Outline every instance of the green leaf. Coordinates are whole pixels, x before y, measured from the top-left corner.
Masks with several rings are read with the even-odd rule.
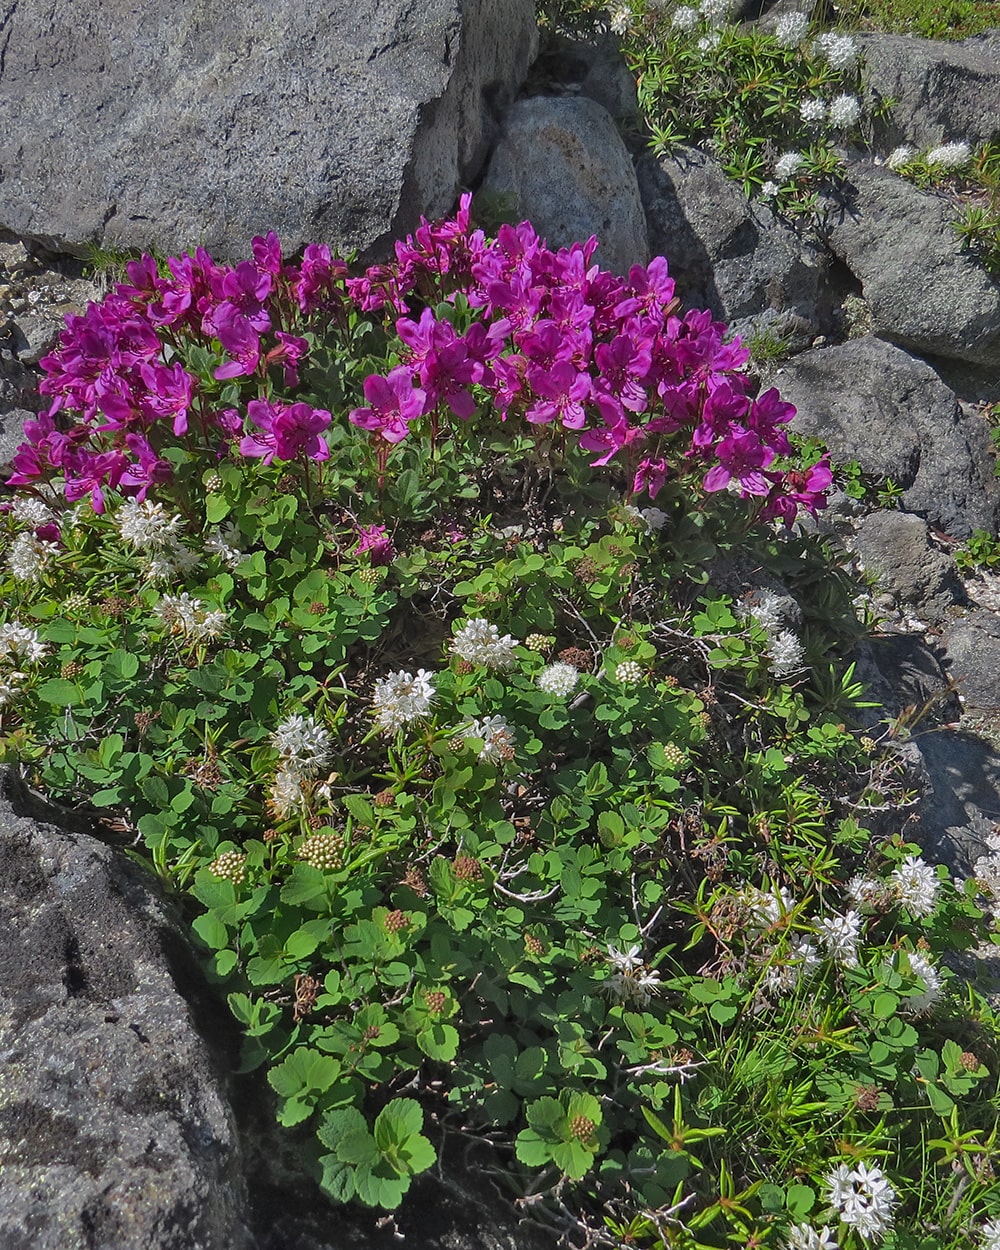
[[[796,1183],[788,1186],[785,1199],[786,1209],[796,1218],[801,1219],[809,1215],[813,1209],[816,1199],[816,1193],[810,1186]]]
[[[541,1135],[538,1131],[532,1128],[526,1128],[519,1133],[515,1142],[515,1152],[518,1160],[530,1167],[542,1167],[551,1161],[554,1142],[550,1137]]]
[[[410,1136],[419,1132],[423,1125],[423,1111],[419,1104],[412,1099],[398,1098],[388,1103],[377,1116],[374,1127],[374,1137],[379,1149],[384,1152],[405,1142]]]
[[[570,1179],[577,1180],[583,1177],[590,1169],[594,1162],[595,1154],[578,1141],[574,1140],[567,1142],[559,1142],[552,1147],[551,1156],[553,1161]]]
[[[459,1034],[453,1026],[438,1022],[434,1022],[423,1028],[416,1034],[416,1041],[420,1050],[430,1058],[447,1063],[456,1057],[459,1044]]]
[[[68,706],[75,706],[84,702],[84,696],[78,684],[62,678],[51,678],[41,683],[35,690],[39,698],[46,702],[59,707]]]
[[[229,937],[228,929],[215,913],[210,911],[196,918],[192,924],[192,928],[211,950],[220,950],[228,945]]]

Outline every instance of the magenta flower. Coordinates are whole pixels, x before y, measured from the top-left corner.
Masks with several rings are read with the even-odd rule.
[[[215,309],[214,331],[224,349],[233,359],[214,370],[214,377],[220,381],[239,376],[252,375],[260,363],[260,336],[251,325],[232,305],[222,304]]]
[[[666,460],[662,458],[644,458],[639,464],[635,473],[632,488],[632,494],[641,494],[644,490],[648,491],[650,499],[654,499],[659,492],[669,474],[669,470]]]
[[[245,435],[240,442],[240,454],[250,458],[262,458],[264,464],[269,465],[275,459],[292,460],[301,453],[316,461],[324,461],[330,457],[329,446],[321,436],[331,423],[331,414],[324,410],[314,409],[302,402],[287,406],[257,400],[247,403],[248,416],[261,431],[261,435]]]
[[[159,457],[145,436],[136,432],[125,435],[126,444],[137,458],[119,474],[117,485],[129,488],[129,494],[135,489],[135,495],[140,502],[145,499],[152,486],[169,481],[173,474],[172,467],[168,461]]]
[[[761,470],[768,467],[775,458],[774,451],[762,444],[756,433],[734,425],[730,434],[719,442],[714,451],[720,463],[712,467],[704,477],[703,486],[706,491],[713,492],[726,489],[732,480],[738,481],[742,492],[754,495],[768,495],[770,484]]]
[[[566,361],[556,361],[548,371],[529,364],[526,373],[527,381],[538,398],[525,412],[526,421],[537,424],[548,423],[558,417],[565,428],[576,430],[582,429],[587,421],[583,404],[591,397],[592,383],[588,373],[578,371],[573,364]]]
[[[373,525],[366,527],[358,527],[357,532],[359,540],[353,554],[370,553],[370,559],[373,566],[389,564],[395,555],[391,540],[384,526],[378,525]]]
[[[365,379],[363,390],[370,407],[351,410],[348,418],[351,423],[382,436],[387,441],[394,444],[402,441],[408,432],[410,422],[419,418],[426,411],[427,397],[423,390],[414,386],[411,369],[406,366],[398,366],[385,377],[370,375]]]
[[[196,381],[179,363],[171,366],[143,364],[140,368],[140,375],[147,390],[138,403],[143,415],[150,422],[163,419],[171,420],[173,433],[178,436],[185,434],[188,428],[188,412],[193,399]]]

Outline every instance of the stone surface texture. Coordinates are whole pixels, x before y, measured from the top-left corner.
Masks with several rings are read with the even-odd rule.
[[[823,281],[827,262],[824,253],[779,222],[768,208],[751,204],[741,190],[708,155],[686,147],[666,158],[641,157],[638,166],[639,183],[647,216],[651,252],[666,256],[680,296],[688,306],[708,308],[743,335],[767,329],[801,349],[828,326],[830,302]]]
[[[482,189],[500,200],[518,220],[526,216],[550,246],[557,249],[596,235],[601,242],[594,262],[618,274],[627,274],[630,266],[647,263],[649,256],[645,221],[632,159],[607,110],[589,97],[564,95],[532,97],[518,101],[508,114],[504,129],[490,160]]]
[[[872,315],[875,333],[913,351],[988,365],[1000,365],[1000,284],[969,256],[964,254],[952,224],[956,216],[955,206],[944,196],[918,188],[892,172],[871,164],[853,163],[847,170],[848,191],[843,201],[827,197],[824,233],[833,252],[859,281]]]
[[[773,378],[783,397],[798,408],[792,429],[824,440],[838,462],[857,460],[865,471],[880,478],[890,478],[903,488],[902,506],[957,538],[967,538],[977,527],[995,532],[1000,511],[1000,493],[993,469],[986,423],[966,414],[929,365],[879,338],[868,336],[838,346],[806,352],[788,361]]]
[[[212,1055],[176,982],[194,965],[146,872],[98,841],[17,814],[24,801],[7,773],[0,794],[0,1059],[4,1073],[0,1101],[0,1245],[9,1250],[241,1250],[249,1244],[244,1218],[247,1197],[237,1130]]]
[[[898,600],[915,607],[920,616],[935,623],[943,620],[949,608],[964,600],[964,592],[953,557],[931,546],[928,524],[918,516],[899,511],[877,510],[862,519],[853,540],[854,547],[865,570],[878,576],[880,586],[887,588]]]
[[[889,120],[876,125],[878,138],[887,148],[906,142],[924,149],[946,142],[967,140],[973,147],[994,137],[1000,112],[1000,28],[962,41],[929,40],[883,33],[871,33],[860,36],[865,63],[866,97],[872,106],[892,100]]]
[[[0,15],[0,228],[73,252],[93,243],[107,248],[154,247],[170,255],[200,244],[224,258],[243,258],[254,235],[275,228],[290,250],[316,240],[374,256],[413,226],[421,213],[434,217],[450,211],[462,184],[477,175],[505,106],[513,99],[538,44],[533,0],[331,0],[319,5],[276,6],[259,0],[172,5],[156,0],[5,0]]]

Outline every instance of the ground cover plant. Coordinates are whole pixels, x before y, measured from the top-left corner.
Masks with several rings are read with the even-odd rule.
[[[244,1070],[266,1072],[277,1110],[332,1199],[394,1209],[450,1136],[485,1142],[518,1203],[578,1245],[943,1248],[1000,1245],[1000,1197],[990,1158],[996,1144],[997,1030],[987,1002],[948,970],[947,953],[989,934],[973,886],[956,886],[904,837],[915,788],[887,730],[860,725],[866,701],[846,653],[861,631],[852,603],[857,588],[821,541],[795,522],[822,507],[831,472],[817,448],[793,448],[784,430],[794,411],[746,372],[747,351],[705,313],[680,310],[662,258],[619,279],[595,264],[594,240],[553,253],[525,223],[486,239],[463,204],[455,220],[421,227],[390,263],[354,276],[321,245],[290,261],[272,234],[234,267],[205,254],[129,264],[126,281],[69,323],[44,365],[50,410],[27,422],[2,514],[1,751],[49,796],[112,825],[186,902],[212,976],[245,1031]]]

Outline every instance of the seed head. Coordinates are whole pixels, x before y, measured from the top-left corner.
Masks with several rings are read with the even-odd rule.
[[[234,850],[219,855],[209,866],[211,872],[217,877],[230,880],[235,885],[242,883],[245,877],[246,855]]]
[[[333,832],[312,834],[301,843],[297,853],[299,858],[313,867],[321,871],[337,870],[343,867],[344,862],[345,844],[343,837]]]
[[[410,917],[400,909],[396,909],[388,913],[385,919],[384,924],[385,929],[390,933],[395,934],[408,927],[411,923]]]

